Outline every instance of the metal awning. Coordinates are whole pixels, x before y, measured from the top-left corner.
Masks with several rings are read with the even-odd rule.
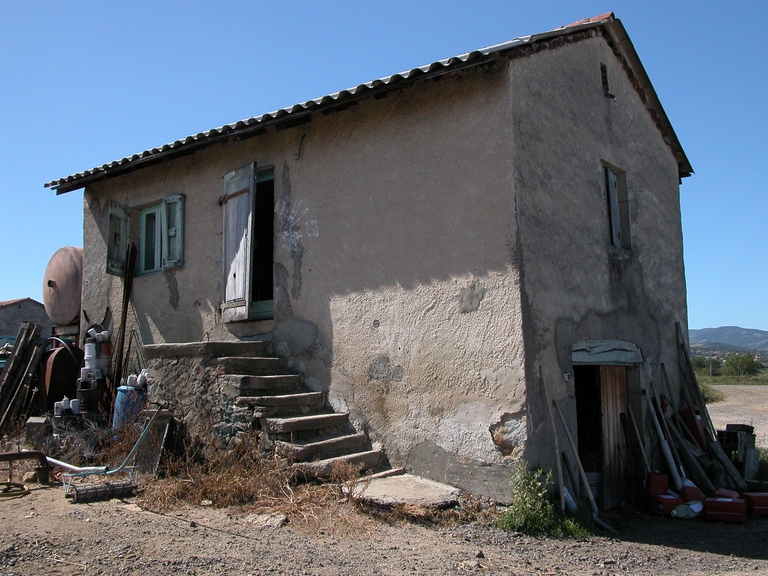
[[[642,351],[633,343],[628,341],[607,339],[600,340],[589,340],[576,342],[572,347],[572,361],[574,365],[606,365],[633,366],[643,362]]]

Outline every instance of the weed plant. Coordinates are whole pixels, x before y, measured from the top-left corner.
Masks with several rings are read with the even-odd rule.
[[[510,481],[512,488],[512,504],[501,516],[498,522],[499,527],[506,530],[513,530],[530,536],[546,535],[550,536],[557,535],[568,537],[582,537],[591,533],[583,522],[571,517],[563,518],[548,498],[548,494],[551,483],[551,471],[544,473],[542,469],[528,470],[527,462],[521,460]]]

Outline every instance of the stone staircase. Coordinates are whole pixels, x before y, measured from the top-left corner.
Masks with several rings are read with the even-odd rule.
[[[220,379],[228,380],[239,392],[235,401],[233,417],[239,429],[261,429],[277,454],[292,463],[295,477],[302,479],[323,478],[330,476],[335,463],[345,463],[369,470],[377,468],[382,460],[382,451],[371,447],[366,434],[355,430],[349,420],[347,413],[336,413],[327,407],[323,393],[309,390],[303,375],[291,373],[286,359],[271,356],[271,347],[269,342],[207,343],[220,344],[215,355]]]

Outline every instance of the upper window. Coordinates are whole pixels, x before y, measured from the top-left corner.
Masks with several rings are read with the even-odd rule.
[[[626,183],[626,173],[611,166],[604,166],[606,191],[608,208],[610,244],[616,247],[631,250],[631,239],[629,205]]]
[[[107,241],[107,265],[106,269],[108,273],[119,275],[124,274],[126,256],[127,240],[127,229],[128,215],[125,207],[114,203],[110,203],[109,216],[109,225]]]
[[[173,195],[165,198],[160,204],[143,209],[140,214],[139,226],[140,230],[139,243],[139,274],[145,274],[171,268],[180,267],[183,263],[183,213],[184,199],[183,195]]]

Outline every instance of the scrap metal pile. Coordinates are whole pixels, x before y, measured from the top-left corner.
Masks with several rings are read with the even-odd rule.
[[[664,364],[661,371],[668,395],[658,392],[652,382],[649,390],[641,391],[648,406],[656,437],[662,450],[668,474],[661,474],[651,469],[645,446],[639,434],[635,436],[643,458],[646,474],[645,497],[648,508],[653,514],[683,518],[702,516],[705,520],[733,523],[744,523],[748,515],[768,516],[768,485],[757,480],[759,452],[755,447],[755,437],[751,426],[737,424],[728,426],[725,431],[715,429],[707,409],[691,363],[689,353],[678,323],[679,364],[684,385],[682,389],[684,405],[676,407]],[[635,421],[630,409],[630,417]]]

